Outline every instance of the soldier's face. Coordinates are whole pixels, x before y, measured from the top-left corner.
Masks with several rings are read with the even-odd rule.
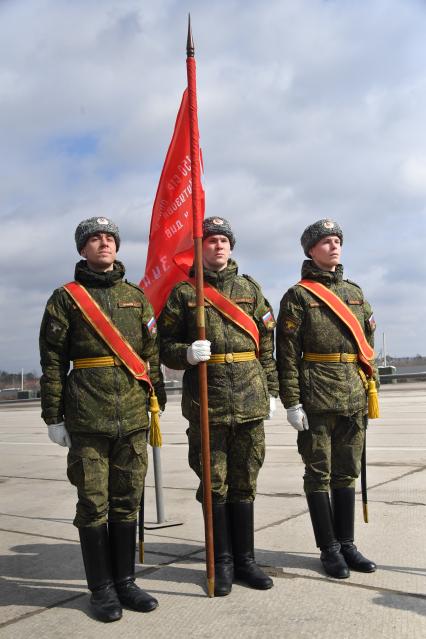
[[[100,233],[90,236],[85,245],[81,251],[81,255],[86,259],[89,267],[93,270],[99,272],[105,272],[113,269],[113,264],[116,258],[116,246],[114,236],[109,234]]]
[[[310,250],[311,257],[315,263],[320,269],[330,271],[335,271],[336,266],[339,265],[341,253],[341,245],[340,238],[336,236],[327,236],[318,241]]]
[[[213,235],[206,238],[203,242],[203,264],[208,270],[219,271],[225,268],[227,264],[231,251],[229,239],[223,235]]]

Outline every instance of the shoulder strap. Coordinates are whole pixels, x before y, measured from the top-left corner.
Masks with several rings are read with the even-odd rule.
[[[147,367],[145,363],[135,351],[111,320],[105,313],[85,288],[77,282],[71,282],[64,285],[64,288],[76,304],[89,324],[94,328],[97,333],[121,361],[136,379],[147,382],[151,389],[152,384],[147,372]]]
[[[328,288],[319,282],[305,279],[298,282],[298,285],[308,290],[321,300],[334,312],[350,331],[357,344],[358,350],[358,356],[361,363],[369,376],[373,376],[373,368],[371,362],[374,358],[374,351],[366,339],[364,332],[357,318],[341,299]]]
[[[204,283],[204,298],[221,313],[225,317],[230,320],[250,336],[253,340],[255,344],[256,353],[259,353],[259,330],[256,323],[250,315],[249,315],[229,298],[224,295],[211,285]],[[188,277],[187,282],[195,289],[195,284],[193,278]]]

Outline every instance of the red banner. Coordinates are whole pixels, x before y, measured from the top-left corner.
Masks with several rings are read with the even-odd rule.
[[[140,284],[153,307],[156,317],[160,313],[174,285],[183,279],[182,272],[173,260],[175,255],[193,248],[193,211],[190,148],[190,128],[187,90],[184,91],[171,142],[169,147],[159,183],[153,207],[145,274]],[[201,210],[204,218],[204,191],[200,182],[199,189],[201,196]]]

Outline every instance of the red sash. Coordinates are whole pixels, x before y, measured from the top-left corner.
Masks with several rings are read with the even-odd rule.
[[[234,302],[229,298],[220,293],[217,289],[208,284],[204,284],[204,295],[206,300],[211,304],[223,315],[229,319],[249,335],[254,341],[257,354],[259,351],[259,330],[254,320]]]
[[[373,376],[373,367],[371,362],[374,358],[374,350],[367,341],[363,330],[357,318],[341,299],[328,288],[319,282],[303,279],[297,283],[312,293],[321,300],[337,315],[350,331],[357,344],[358,350],[358,358],[366,373],[369,377]]]
[[[76,282],[70,282],[63,287],[80,309],[84,317],[108,346],[138,381],[145,381],[152,390],[152,384],[147,372],[147,366],[124,337],[119,330],[105,314],[98,304],[83,286]]]
[[[251,337],[255,344],[257,355],[259,352],[259,330],[253,318],[244,311],[235,303],[229,298],[224,295],[211,285],[204,283],[204,298],[224,316],[229,319]],[[195,289],[194,279],[188,277],[187,281]]]

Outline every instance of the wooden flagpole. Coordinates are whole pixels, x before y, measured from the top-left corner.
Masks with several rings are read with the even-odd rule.
[[[202,230],[200,157],[197,109],[196,78],[195,52],[189,15],[188,22],[187,53],[187,69],[189,106],[192,188],[194,253],[196,292],[197,331],[199,340],[206,340],[205,324],[202,244]],[[208,596],[214,598],[214,558],[213,535],[212,500],[211,491],[210,448],[208,410],[207,362],[200,362],[198,365],[199,377],[200,409],[202,456],[203,514],[204,512],[206,556],[207,586]]]

